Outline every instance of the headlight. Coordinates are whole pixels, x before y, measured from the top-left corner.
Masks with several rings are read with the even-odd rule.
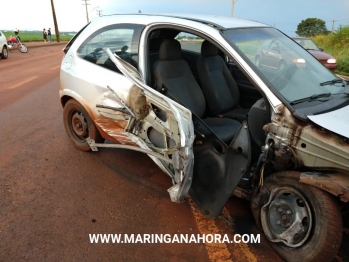
[[[305,64],[305,60],[302,58],[296,58],[298,59],[293,59],[293,62],[299,64]]]
[[[336,63],[336,59],[332,58],[330,59],[329,60],[328,58],[327,63],[331,64]]]

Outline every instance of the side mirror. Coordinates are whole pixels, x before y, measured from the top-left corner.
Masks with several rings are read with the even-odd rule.
[[[325,50],[323,48],[319,48],[319,50],[323,52]]]

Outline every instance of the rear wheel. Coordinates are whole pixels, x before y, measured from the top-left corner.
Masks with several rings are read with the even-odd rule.
[[[332,261],[339,249],[341,243],[343,226],[342,225],[342,217],[334,197],[324,191],[309,185],[303,184],[298,182],[299,172],[281,172],[272,175],[265,180],[264,186],[268,192],[268,200],[263,206],[260,211],[260,218],[263,230],[268,239],[272,242],[273,247],[286,261]]]
[[[23,53],[25,53],[29,50],[27,48],[24,44],[20,44],[19,47],[19,51]]]
[[[86,143],[86,138],[90,137],[90,138],[95,140],[96,143],[103,143],[104,141],[98,130],[93,122],[91,118],[83,106],[75,100],[71,99],[65,104],[63,112],[63,120],[65,129],[68,136],[71,140],[73,142],[74,146],[83,151],[90,151],[91,149],[87,142]]]
[[[0,55],[1,58],[3,59],[7,59],[8,57],[8,51],[6,46],[3,46],[2,51]]]

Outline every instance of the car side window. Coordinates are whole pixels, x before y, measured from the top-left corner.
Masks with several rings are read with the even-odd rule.
[[[122,59],[138,69],[138,60],[139,40],[141,32],[144,27],[145,26],[128,24],[120,24],[116,25],[113,25],[102,28],[95,32],[83,42],[77,51],[77,55],[81,58],[95,64],[117,72],[119,71],[114,63],[109,58],[105,50],[108,48]]]
[[[275,51],[279,51],[279,43],[275,41],[274,40],[270,47],[270,49]]]
[[[187,33],[183,32],[181,32],[181,33],[177,35],[175,39],[179,41],[181,45],[181,49],[184,50],[193,52],[201,54],[201,45],[204,40],[201,37]]]

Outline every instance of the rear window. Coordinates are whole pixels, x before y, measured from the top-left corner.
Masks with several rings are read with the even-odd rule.
[[[81,33],[90,23],[89,23],[83,27],[77,34],[72,37],[72,38],[68,43],[63,50],[64,53],[67,53],[71,46],[75,41],[77,38]]]
[[[120,58],[129,63],[136,68],[138,68],[138,58],[139,40],[141,32],[144,27],[145,26],[128,24],[119,24],[115,25],[111,25],[100,29],[94,33],[84,41],[78,49],[77,54],[80,58],[115,71],[118,71],[114,63],[109,58],[106,52],[107,47],[114,53],[117,54]]]

